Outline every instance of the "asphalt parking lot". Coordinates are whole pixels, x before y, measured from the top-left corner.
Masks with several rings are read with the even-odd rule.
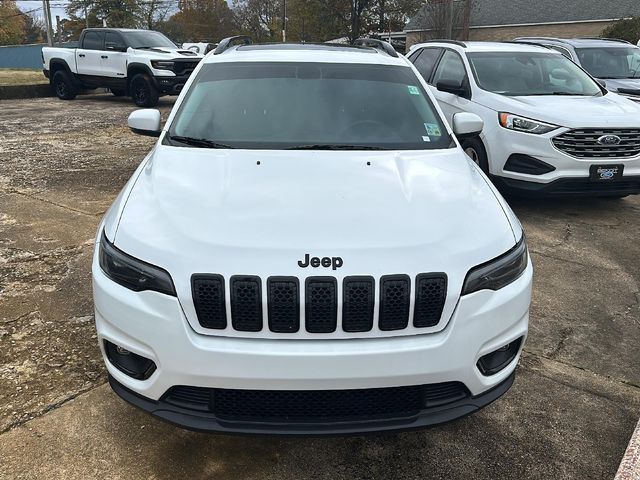
[[[616,200],[514,200],[510,202],[525,227],[536,271],[529,337],[513,388],[500,400],[475,415],[450,424],[418,432],[363,437],[290,439],[231,437],[187,432],[153,419],[120,401],[110,390],[96,343],[91,296],[90,261],[95,233],[100,218],[155,140],[129,133],[125,118],[135,107],[131,102],[108,95],[93,95],[67,102],[51,99],[0,101],[0,478],[216,478],[295,479],[304,478],[357,479],[391,478],[504,479],[613,478],[640,412],[640,196]],[[174,100],[162,99],[160,107],[166,116]]]

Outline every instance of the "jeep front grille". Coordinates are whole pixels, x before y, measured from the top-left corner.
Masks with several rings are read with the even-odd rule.
[[[628,158],[640,155],[640,129],[574,129],[566,132],[553,138],[552,141],[555,147],[566,154],[579,158]],[[598,139],[607,136],[616,136],[621,140],[616,144],[599,143]]]
[[[446,298],[447,278],[444,273],[418,274],[414,281],[407,275],[383,275],[378,282],[371,276],[355,276],[345,277],[341,284],[335,277],[309,277],[304,280],[302,293],[299,280],[295,277],[271,277],[267,279],[264,294],[260,277],[243,275],[231,276],[228,286],[229,294],[227,299],[224,279],[221,275],[197,274],[192,276],[192,295],[199,324],[205,329],[222,330],[228,328],[228,322],[233,330],[243,332],[260,332],[267,325],[268,330],[275,333],[295,333],[301,330],[314,334],[328,334],[340,329],[344,332],[368,332],[373,330],[376,310],[378,314],[377,327],[380,331],[393,331],[406,329],[410,323],[417,328],[436,327],[440,322]],[[266,306],[266,322],[263,322],[263,302]],[[231,316],[227,323],[227,300]],[[301,312],[304,312],[304,325],[301,325]],[[412,301],[414,306],[412,319],[410,316]],[[301,292],[305,298],[301,302]]]

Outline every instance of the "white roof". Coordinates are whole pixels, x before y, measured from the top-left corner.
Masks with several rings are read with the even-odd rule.
[[[447,42],[441,42],[434,41],[426,43],[413,45],[412,50],[418,47],[429,46],[435,46],[451,48],[461,52],[469,53],[476,52],[527,52],[531,53],[536,52],[560,53],[554,50],[539,46],[522,43],[496,42],[491,42],[473,41],[463,42],[466,46],[466,48],[455,43]]]
[[[407,60],[400,54],[396,57],[370,47],[362,47],[346,46],[335,44],[257,44],[253,45],[244,45],[233,47],[218,55],[211,53],[204,59],[204,63],[233,62],[303,62],[369,64],[409,66]]]

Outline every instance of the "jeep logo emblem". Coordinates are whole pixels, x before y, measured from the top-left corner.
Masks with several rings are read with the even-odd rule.
[[[621,139],[619,136],[615,135],[604,135],[600,137],[599,137],[597,141],[599,144],[604,145],[617,145],[621,143]]]
[[[337,269],[343,265],[343,261],[341,257],[325,257],[321,258],[317,257],[312,257],[307,253],[304,258],[304,259],[297,262],[299,267],[303,268],[307,268],[309,265],[314,268],[322,267],[327,268],[331,267],[333,271]]]

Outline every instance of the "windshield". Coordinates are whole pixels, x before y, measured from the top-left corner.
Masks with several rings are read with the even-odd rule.
[[[612,48],[580,48],[576,49],[577,56],[582,66],[592,75],[596,77],[605,79],[626,78],[636,78],[640,77],[640,48],[630,47],[614,47]]]
[[[601,95],[602,91],[597,83],[586,74],[581,68],[559,53],[533,52],[485,52],[481,53],[469,53],[468,57],[472,66],[473,73],[480,88],[492,92],[509,96],[552,95],[577,95],[588,96]]]
[[[164,35],[158,32],[152,31],[131,31],[129,32],[123,32],[129,46],[134,49],[141,48],[159,47],[176,48],[176,45]]]
[[[330,147],[356,149],[423,149],[450,148],[451,140],[443,123],[410,67],[355,64],[319,63],[231,62],[204,65],[182,104],[170,129],[170,136],[204,140],[232,148],[298,148],[321,149]]]

